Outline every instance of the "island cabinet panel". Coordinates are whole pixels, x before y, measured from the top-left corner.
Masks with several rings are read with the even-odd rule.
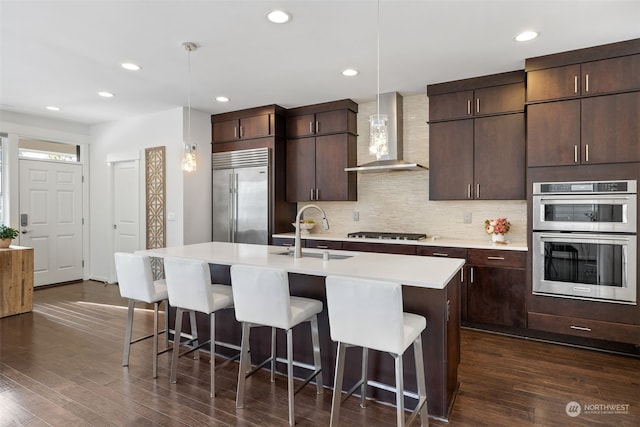
[[[34,261],[34,250],[31,248],[9,248],[7,249],[0,249],[0,317],[15,315],[32,311],[33,305]]]
[[[468,321],[508,327],[526,328],[526,253],[511,251],[468,249],[469,278],[467,288],[467,317]]]

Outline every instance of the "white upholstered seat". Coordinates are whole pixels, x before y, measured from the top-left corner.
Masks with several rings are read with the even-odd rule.
[[[362,347],[362,379],[346,394],[345,399],[359,387],[361,394],[361,406],[365,406],[367,383],[367,371],[368,349],[390,353],[395,361],[397,420],[397,426],[405,426],[404,409],[404,394],[402,357],[407,348],[413,344],[416,368],[419,402],[408,424],[419,414],[423,426],[428,424],[428,416],[426,404],[426,389],[423,360],[421,333],[426,327],[426,319],[422,316],[403,312],[402,292],[401,285],[394,283],[335,276],[325,278],[331,339],[338,342],[333,400],[332,401],[331,426],[338,425],[339,414],[342,395],[343,376],[346,348],[350,346]]]
[[[233,308],[233,299],[231,287],[227,285],[211,284],[211,275],[208,263],[194,260],[166,257],[164,261],[165,274],[170,305],[176,308],[176,318],[174,330],[174,340],[170,379],[170,383],[175,383],[177,376],[177,366],[179,356],[192,352],[209,343],[211,352],[211,382],[210,393],[211,397],[215,397],[215,345],[222,346],[238,350],[238,346],[215,341],[215,315],[218,310]],[[184,311],[189,311],[191,317],[190,321],[194,345],[190,350],[180,354],[182,319]],[[200,312],[210,316],[210,340],[198,344],[197,329],[195,322],[195,312]]]
[[[167,350],[158,351],[158,334],[166,331],[166,303],[168,296],[165,280],[154,281],[149,257],[142,255],[130,253],[117,252],[114,255],[117,279],[120,293],[123,298],[128,298],[128,312],[123,355],[123,366],[129,366],[130,345],[153,337],[153,378],[157,378],[157,355]],[[142,302],[154,305],[154,333],[132,340],[133,319],[136,302]],[[158,318],[159,304],[165,301],[165,327],[164,331],[158,331]]]
[[[231,269],[231,279],[235,304],[236,319],[242,323],[242,340],[236,406],[241,409],[244,405],[245,379],[267,363],[271,362],[271,380],[274,381],[274,376],[276,357],[276,328],[285,330],[287,335],[287,357],[289,420],[291,426],[295,425],[294,406],[293,359],[293,341],[292,328],[304,322],[310,322],[311,326],[314,365],[312,374],[304,381],[303,386],[316,377],[317,394],[323,393],[317,315],[323,308],[322,302],[314,299],[290,296],[287,272],[281,269],[240,265],[233,265]],[[249,350],[249,338],[251,327],[266,326],[272,328],[271,339],[271,357],[262,363],[254,370],[250,372]]]

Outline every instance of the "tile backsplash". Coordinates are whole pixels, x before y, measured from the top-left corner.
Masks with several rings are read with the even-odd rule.
[[[429,170],[369,173],[358,173],[358,202],[317,202],[325,211],[329,220],[332,233],[343,234],[358,231],[379,231],[425,233],[429,236],[478,240],[488,238],[483,229],[485,219],[501,217],[507,217],[513,226],[507,237],[514,241],[526,242],[526,201],[485,201],[481,200],[459,201],[429,201]],[[403,159],[429,167],[428,100],[426,94],[403,96]],[[375,102],[359,104],[358,123],[358,165],[376,159],[368,153],[368,118],[375,112],[376,106]],[[316,212],[312,210],[304,213],[316,218]],[[465,216],[471,216],[471,223],[464,223]],[[360,218],[354,222],[354,212]]]

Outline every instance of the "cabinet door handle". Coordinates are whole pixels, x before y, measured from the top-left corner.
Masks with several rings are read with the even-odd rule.
[[[316,248],[319,249],[329,249],[328,246],[324,245],[317,245]]]
[[[467,101],[467,115],[471,115],[471,101],[469,98]]]
[[[576,145],[574,145],[574,163],[577,163],[578,161],[578,146]]]
[[[314,133],[313,127],[313,123],[311,120],[309,123],[309,133],[312,134]]]
[[[431,255],[434,256],[443,257],[447,257],[450,256],[446,253],[437,253],[435,252]]]
[[[470,278],[469,283],[472,284],[473,284],[474,280],[474,268],[472,267],[470,267]]]
[[[472,198],[471,191],[471,184],[468,184],[467,189],[467,195],[468,199],[471,199]]]
[[[319,127],[319,121],[316,121],[315,124],[315,132],[318,133],[319,133],[320,129],[319,130],[320,125]]]
[[[487,259],[490,260],[505,260],[505,258],[504,257],[496,256],[488,256]]]
[[[574,76],[574,93],[577,94],[578,92],[578,76],[576,76],[578,75]]]
[[[238,136],[238,129],[235,125],[234,128],[234,138],[236,138],[237,140]]]
[[[240,137],[241,138],[243,138],[243,126],[241,126],[239,127],[240,133],[239,131]]]
[[[585,146],[585,161],[588,162],[589,162],[589,146],[587,143]]]
[[[318,201],[319,201],[319,190],[317,187],[315,190],[315,200]]]
[[[310,200],[313,201],[314,199],[314,190],[312,187],[310,190]]]
[[[476,187],[476,198],[480,199],[480,184],[477,184]]]
[[[460,279],[461,283],[464,283],[464,268],[461,268],[460,273],[461,271],[460,277],[461,275]]]
[[[591,328],[587,327],[580,326],[570,325],[570,328],[576,330],[588,332],[591,332],[592,330]]]
[[[589,93],[589,74],[586,74],[585,77],[585,92]]]
[[[480,113],[480,100],[478,97],[476,100],[476,113]]]

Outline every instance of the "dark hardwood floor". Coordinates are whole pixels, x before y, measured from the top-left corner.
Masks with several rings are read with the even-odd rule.
[[[169,384],[169,354],[160,355],[158,380],[151,379],[151,341],[133,346],[129,369],[121,366],[122,348],[126,315],[126,301],[119,297],[117,286],[88,282],[35,290],[34,312],[0,319],[0,426],[144,426],[148,425],[287,426],[286,382],[283,377],[271,384],[266,373],[260,372],[249,380],[245,409],[235,409],[236,362],[217,371],[217,397],[209,398],[209,358],[204,356],[198,361],[181,357],[177,384]],[[460,389],[448,422],[432,420],[432,426],[640,426],[640,359],[467,330],[462,330],[462,362],[459,371]],[[315,387],[307,387],[296,396],[296,420],[298,426],[327,426],[330,414],[331,391],[316,397]],[[341,426],[395,426],[395,408],[372,402],[366,409],[360,409],[357,399],[350,399],[342,409]],[[152,310],[137,310],[133,333],[141,335],[152,329]],[[581,413],[575,417],[567,416],[566,405],[574,401],[580,404]]]

